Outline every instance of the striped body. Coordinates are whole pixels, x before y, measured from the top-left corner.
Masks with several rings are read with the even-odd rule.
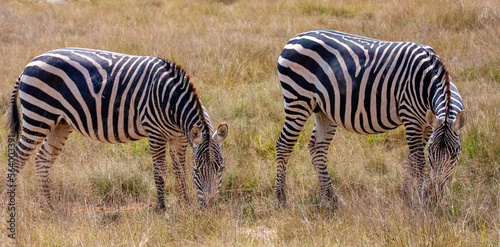
[[[326,167],[326,154],[337,127],[341,127],[358,134],[372,134],[385,132],[404,124],[410,151],[404,189],[409,192],[414,177],[422,181],[425,163],[423,148],[432,133],[432,128],[426,120],[426,112],[430,111],[450,124],[463,109],[462,100],[447,71],[441,60],[430,47],[410,42],[389,42],[328,30],[319,30],[302,33],[292,38],[285,46],[278,60],[278,73],[283,91],[286,120],[277,144],[277,153],[278,169],[276,193],[282,203],[286,203],[285,190],[286,163],[301,130],[308,118],[314,114],[315,126],[309,147],[313,164],[317,172],[323,196],[330,201],[337,202]]]
[[[33,59],[26,67],[20,78],[21,82],[19,96],[21,100],[25,118],[31,118],[42,123],[49,125],[51,120],[57,122],[61,117],[76,130],[86,137],[106,143],[123,143],[144,138],[148,136],[141,122],[145,120],[150,96],[154,85],[149,82],[152,78],[166,72],[163,67],[166,63],[160,59],[153,57],[130,56],[122,54],[80,49],[61,49],[46,53]],[[42,106],[33,112],[34,116],[27,110],[33,106]],[[49,115],[47,120],[38,118],[38,116]]]
[[[16,165],[18,172],[34,150],[46,137],[45,142],[35,160],[37,164],[37,174],[48,178],[48,170],[62,147],[69,134],[74,130],[91,139],[106,143],[124,143],[148,137],[155,167],[155,180],[158,191],[158,208],[164,208],[163,191],[165,170],[164,161],[168,141],[177,179],[178,193],[184,200],[188,198],[185,192],[185,152],[189,143],[195,149],[203,147],[204,152],[197,152],[197,158],[214,155],[222,160],[219,145],[211,140],[214,133],[210,120],[186,72],[176,65],[156,57],[134,56],[104,51],[75,48],[65,48],[48,52],[33,59],[26,67],[20,76],[12,96],[13,114],[18,89],[21,101],[23,117],[23,132],[16,150],[19,160]],[[211,174],[224,165],[213,162],[195,165],[200,171],[205,170]],[[17,129],[15,117],[12,113],[12,128]],[[48,188],[47,179],[41,179],[40,183]],[[198,194],[213,194],[215,191],[203,191]],[[50,199],[48,189],[41,192]],[[200,196],[200,203],[204,204],[205,199]],[[195,128],[197,133],[189,134]]]

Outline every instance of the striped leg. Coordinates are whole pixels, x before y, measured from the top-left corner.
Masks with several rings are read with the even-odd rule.
[[[7,183],[7,187],[11,187],[15,188],[16,184],[17,176],[19,174],[26,163],[35,152],[36,150],[45,138],[50,132],[51,126],[46,124],[42,124],[43,127],[37,127],[30,125],[27,121],[23,121],[23,131],[17,144],[15,148],[14,155],[13,169],[9,169]],[[26,118],[30,117],[24,116]]]
[[[26,132],[22,133],[19,141],[16,146],[14,153],[14,160],[13,169],[9,167],[6,184],[7,188],[16,188],[17,184],[17,177],[23,168],[26,163],[35,152],[38,147],[42,142],[49,131],[48,130],[43,133],[38,132],[33,135],[31,135]],[[30,131],[29,133],[34,133]]]
[[[432,127],[428,126],[424,128],[423,135],[423,146],[424,150],[427,144],[429,139],[433,132]],[[430,167],[427,165],[425,165],[424,168],[424,176],[426,176],[427,178],[429,171]],[[425,161],[425,156],[424,159]]]
[[[409,123],[410,124],[405,124],[406,132],[406,137],[409,148],[409,152],[405,172],[402,191],[403,195],[403,199],[407,205],[412,205],[414,186],[414,180],[416,179],[417,183],[417,187],[419,196],[420,197],[423,190],[423,186],[425,171],[425,167],[426,163],[424,153],[424,138],[423,131],[421,127],[417,125]]]
[[[178,195],[181,201],[181,203],[185,203],[186,206],[189,202],[189,198],[186,190],[186,173],[185,169],[186,159],[186,151],[188,144],[186,137],[181,137],[169,143],[169,150],[173,165],[173,169],[176,177],[176,187]]]
[[[287,207],[286,192],[286,166],[289,158],[298,139],[300,133],[303,127],[310,115],[310,111],[304,111],[300,112],[291,110],[285,106],[285,112],[286,114],[285,123],[278,140],[276,146],[277,171],[277,175],[275,193],[279,201],[280,207]]]
[[[333,189],[331,179],[327,169],[326,158],[330,144],[336,131],[336,124],[332,121],[321,111],[314,114],[315,123],[313,132],[310,139],[309,147],[312,163],[316,171],[319,181],[322,199],[332,203],[335,208],[337,205],[337,197]]]
[[[160,138],[150,136],[149,141],[150,151],[153,159],[154,167],[154,179],[157,190],[157,199],[156,210],[160,211],[161,210],[165,209],[164,190],[166,175],[165,158],[166,160],[166,141]]]
[[[43,143],[39,151],[35,157],[36,169],[36,173],[39,189],[43,200],[45,200],[44,203],[52,208],[49,183],[49,175],[50,169],[52,165],[55,161],[63,147],[68,137],[73,131],[72,127],[63,120],[55,126],[52,131],[47,137]]]

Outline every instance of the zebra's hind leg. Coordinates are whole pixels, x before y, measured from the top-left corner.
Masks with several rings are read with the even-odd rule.
[[[47,136],[35,158],[36,170],[36,174],[38,185],[42,200],[42,204],[46,205],[50,208],[52,208],[50,189],[50,181],[49,179],[50,169],[53,164],[61,151],[66,141],[73,130],[71,126],[64,120],[61,120],[53,129],[51,133]]]
[[[183,136],[169,143],[169,150],[173,165],[173,169],[176,177],[176,185],[177,193],[181,202],[186,205],[189,203],[189,199],[188,195],[186,191],[186,171],[185,167],[186,161],[186,151],[188,144],[187,139]]]
[[[321,111],[314,113],[315,123],[313,132],[310,139],[309,148],[312,162],[318,177],[322,199],[331,203],[334,209],[338,206],[338,200],[336,195],[332,186],[331,178],[327,169],[326,158],[330,144],[336,132],[336,124],[331,120]]]
[[[285,107],[286,116],[284,126],[278,139],[276,146],[277,174],[275,192],[279,202],[279,206],[283,207],[287,207],[286,190],[286,166],[289,158],[298,139],[300,133],[303,127],[310,115],[310,111],[304,111],[302,107],[295,109],[291,107],[289,108]]]
[[[17,179],[22,169],[26,163],[31,157],[45,138],[50,132],[50,126],[46,125],[40,125],[43,127],[36,127],[29,124],[27,120],[23,124],[23,131],[18,142],[15,147],[13,155],[14,156],[9,158],[8,171],[7,173],[6,186],[9,191],[15,191],[17,186]]]
[[[154,165],[154,179],[157,190],[157,199],[156,210],[161,211],[165,209],[164,190],[165,183],[166,179],[166,169],[165,165],[166,151],[166,142],[163,138],[150,135],[149,141],[149,145]]]

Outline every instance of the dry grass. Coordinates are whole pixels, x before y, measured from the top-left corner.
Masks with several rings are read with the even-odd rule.
[[[42,1],[4,1],[0,2],[0,100],[1,122],[5,122],[9,96],[16,78],[31,58],[51,49],[69,46],[94,48],[132,54],[161,56],[183,65],[192,76],[204,103],[216,124],[225,121],[230,127],[230,135],[225,144],[226,166],[218,211],[199,212],[195,207],[179,208],[174,189],[174,177],[169,176],[166,187],[168,208],[164,216],[154,213],[151,206],[155,200],[151,161],[146,140],[126,145],[106,145],[90,141],[73,133],[52,174],[55,211],[42,211],[37,203],[37,191],[33,161],[23,170],[17,194],[17,241],[8,240],[4,224],[0,235],[0,245],[69,246],[109,246],[218,245],[233,246],[304,245],[377,246],[498,246],[500,241],[500,122],[500,2],[491,0],[450,1],[446,0],[390,1],[248,1],[226,0],[163,1],[157,0],[131,1],[69,1],[61,3],[46,3]],[[403,128],[377,136],[359,136],[340,130],[333,142],[328,162],[334,185],[344,204],[335,214],[318,205],[318,185],[306,147],[313,124],[308,123],[290,162],[288,177],[290,208],[279,211],[273,191],[275,177],[274,144],[284,121],[281,93],[275,68],[281,48],[294,34],[313,29],[333,29],[381,39],[414,41],[434,47],[446,63],[471,115],[463,135],[463,154],[455,174],[447,186],[447,194],[439,207],[433,211],[407,210],[400,197],[403,165],[407,152]],[[0,150],[7,150],[6,129],[1,129]],[[8,219],[3,193],[0,218]],[[0,191],[4,191],[5,175],[0,175]],[[1,164],[7,164],[6,152],[2,151]],[[194,200],[194,188],[189,180],[189,192]],[[1,165],[0,174],[6,174],[6,165]]]

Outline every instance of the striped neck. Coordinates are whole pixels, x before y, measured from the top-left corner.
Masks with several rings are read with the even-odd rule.
[[[202,130],[203,140],[207,140],[214,131],[207,113],[196,91],[195,87],[191,82],[190,78],[187,74],[184,69],[174,63],[163,60],[165,63],[165,71],[157,78],[160,95],[160,106],[165,119],[169,119],[171,123],[175,126],[189,139],[189,132],[195,124]]]
[[[430,61],[429,61],[431,68],[428,73],[431,78],[429,82],[428,88],[429,104],[430,109],[435,113],[438,118],[445,119],[447,123],[450,116],[451,100],[451,86],[450,77],[448,72],[445,66],[442,61],[438,56],[434,54],[430,54]]]

